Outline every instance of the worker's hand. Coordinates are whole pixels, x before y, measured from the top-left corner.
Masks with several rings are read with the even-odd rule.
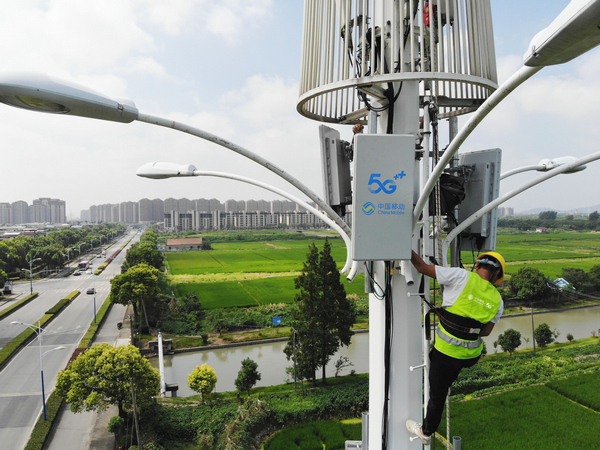
[[[364,129],[364,126],[361,124],[355,124],[353,127],[353,133],[355,134],[362,133]]]

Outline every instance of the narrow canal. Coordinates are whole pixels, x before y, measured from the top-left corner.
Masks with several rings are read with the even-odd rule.
[[[165,356],[165,378],[167,383],[177,383],[179,387],[178,396],[185,397],[196,394],[187,387],[187,377],[197,365],[207,364],[215,369],[218,380],[215,391],[220,392],[235,390],[234,381],[241,366],[241,361],[249,357],[257,363],[261,378],[256,386],[266,386],[280,384],[294,380],[286,374],[286,367],[292,367],[292,362],[287,360],[283,351],[286,341],[227,348],[211,349]],[[533,328],[531,315],[504,317],[494,329],[492,334],[484,339],[489,353],[500,352],[501,348],[494,349],[493,342],[497,340],[498,335],[510,328],[516,329],[522,336],[522,344],[520,349],[533,346],[533,329],[542,323],[547,323],[551,330],[559,331],[558,342],[565,342],[568,334],[572,334],[575,340],[590,337],[594,334],[600,337],[600,306],[533,315]],[[335,372],[334,363],[342,356],[346,356],[353,365],[342,370],[340,375],[348,375],[352,369],[357,373],[368,373],[368,333],[359,333],[352,337],[352,345],[343,348],[332,358],[327,368],[327,376],[333,376]],[[158,370],[158,358],[151,358],[151,365]]]

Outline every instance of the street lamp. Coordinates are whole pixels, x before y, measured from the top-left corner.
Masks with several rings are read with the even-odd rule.
[[[462,231],[501,204],[526,190],[550,178],[563,173],[571,173],[575,171],[581,171],[585,164],[600,159],[600,151],[564,164],[558,164],[552,169],[532,180],[520,187],[512,190],[489,203],[464,220],[446,236],[442,244],[442,261],[445,266],[447,265],[447,259],[446,257],[449,245]]]
[[[67,270],[69,269],[70,261],[70,251],[75,249],[73,248],[67,247],[69,248],[65,248],[65,250],[67,253]]]
[[[570,156],[566,156],[550,159],[547,158],[542,160],[536,165],[526,166],[510,170],[500,175],[500,180],[501,180],[522,172],[534,170],[542,172],[547,172],[562,165],[574,162],[577,158]],[[587,166],[585,165],[581,165],[561,173],[570,174],[585,170]]]
[[[40,258],[36,258],[28,261],[29,265],[30,283],[30,296],[33,292],[32,283],[32,266],[35,261],[39,261],[42,259]],[[25,270],[27,269],[22,269]]]
[[[54,351],[66,349],[64,346],[59,346],[47,351],[42,354],[42,332],[45,331],[40,325],[40,321],[37,325],[16,321],[12,321],[9,325],[24,325],[33,330],[36,334],[38,338],[39,347],[41,379],[42,393],[43,413],[44,421],[48,420],[47,419],[46,409],[45,394],[44,379],[43,370],[43,357],[49,353]]]
[[[348,273],[349,269],[348,279],[352,280],[356,272],[357,264],[352,265],[351,254],[351,242],[347,233],[334,221],[325,214],[306,202],[280,189],[257,180],[228,173],[198,170],[194,165],[189,164],[183,165],[167,162],[150,162],[142,166],[137,170],[136,174],[141,177],[155,179],[160,179],[180,177],[209,176],[231,179],[261,187],[284,197],[294,202],[308,210],[317,217],[325,222],[339,233],[346,245],[347,249],[347,256],[345,265],[341,272]]]
[[[200,129],[171,120],[140,113],[132,101],[118,101],[107,97],[83,87],[53,79],[43,74],[19,73],[10,73],[0,76],[0,102],[12,106],[28,110],[59,114],[71,115],[125,123],[129,123],[135,120],[174,129],[209,141],[233,151],[261,165],[284,179],[305,194],[330,216],[343,229],[350,235],[350,228],[327,203],[301,182],[285,171],[266,159],[238,145]]]
[[[572,0],[569,4],[549,26],[535,35],[531,42],[528,50],[524,55],[524,64],[528,66],[548,66],[568,62],[600,44],[600,2],[593,0]]]

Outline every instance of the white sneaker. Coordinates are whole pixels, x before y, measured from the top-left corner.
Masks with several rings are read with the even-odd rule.
[[[423,434],[422,429],[422,424],[417,422],[413,420],[406,420],[406,426],[409,432],[417,436],[421,441],[425,445],[430,445],[431,441],[431,436],[427,436]]]

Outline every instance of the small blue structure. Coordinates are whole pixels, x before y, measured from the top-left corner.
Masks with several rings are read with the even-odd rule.
[[[570,283],[563,278],[557,278],[552,280],[551,280],[555,286],[559,288],[560,289],[568,288],[570,285]]]

